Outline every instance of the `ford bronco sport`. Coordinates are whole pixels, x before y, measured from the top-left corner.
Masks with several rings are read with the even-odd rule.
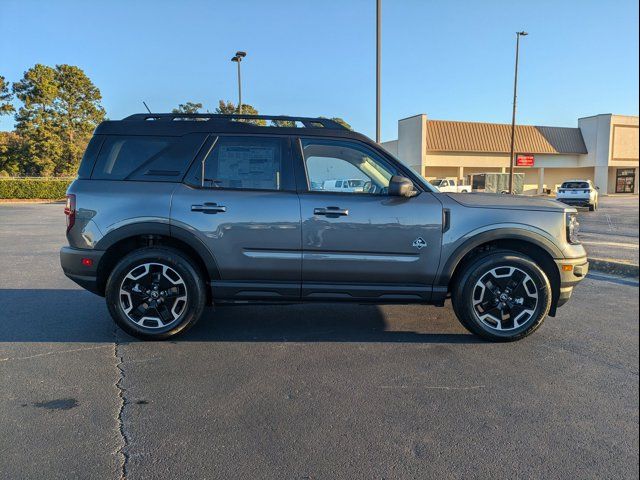
[[[255,302],[298,302],[417,303],[441,305],[450,297],[457,317],[470,332],[493,341],[513,341],[531,334],[571,296],[573,288],[588,272],[586,253],[577,236],[576,209],[551,200],[504,195],[441,193],[370,139],[325,118],[184,114],[136,114],[121,120],[100,123],[84,154],[76,180],[69,186],[66,209],[68,244],[60,252],[63,272],[82,287],[106,298],[107,307],[118,326],[140,339],[167,339],[195,325],[206,305]],[[363,189],[325,190],[327,179],[362,179]]]

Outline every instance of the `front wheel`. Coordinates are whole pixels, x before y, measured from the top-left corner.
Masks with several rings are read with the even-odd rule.
[[[109,311],[115,322],[128,333],[143,340],[164,340],[185,331],[196,323],[203,311],[206,299],[205,286],[200,274],[189,259],[177,250],[161,247],[148,247],[134,251],[124,257],[114,268],[107,281],[105,296]]]
[[[454,310],[461,323],[471,332],[483,338],[494,341],[513,341],[521,339],[531,334],[541,326],[550,309],[552,298],[550,282],[543,270],[528,257],[517,252],[502,250],[496,250],[481,256],[470,263],[458,278],[452,292],[452,301]]]

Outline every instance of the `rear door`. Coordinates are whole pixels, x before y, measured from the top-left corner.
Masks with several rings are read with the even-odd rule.
[[[401,300],[428,300],[439,262],[442,230],[442,205],[431,192],[421,191],[412,198],[388,196],[387,189],[391,176],[403,173],[396,164],[363,142],[346,139],[302,138],[298,140],[297,164],[306,177],[305,188],[300,194],[302,221],[302,239],[303,261],[302,265],[303,299],[363,299],[396,301]],[[363,188],[344,192],[329,191],[315,188],[329,178],[344,178],[362,181]]]
[[[291,159],[290,138],[271,136],[222,135],[210,138],[194,162],[183,183],[174,192],[171,210],[172,227],[188,230],[206,245],[215,259],[220,277],[212,281],[212,292],[216,299],[298,299],[300,295],[301,267],[301,225],[299,199],[296,191]]]

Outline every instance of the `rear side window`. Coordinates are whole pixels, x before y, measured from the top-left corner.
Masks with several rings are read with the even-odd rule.
[[[178,181],[182,176],[204,142],[207,134],[189,134],[180,137],[146,136],[106,136],[92,174],[92,179],[101,180],[171,181]]]
[[[280,137],[227,136],[220,136],[204,161],[204,164],[195,161],[187,181],[193,185],[210,188],[258,190],[294,190],[294,184],[288,139]]]

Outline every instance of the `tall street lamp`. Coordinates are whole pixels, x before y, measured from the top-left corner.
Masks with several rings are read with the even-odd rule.
[[[516,116],[517,94],[518,71],[519,53],[519,44],[521,36],[527,36],[528,33],[524,31],[516,32],[517,38],[516,43],[515,72],[514,83],[513,104],[512,117],[511,132],[510,155],[509,184],[509,193],[513,195],[514,185],[514,166],[515,160],[514,156],[515,138],[515,126]]]
[[[376,0],[376,142],[380,144],[381,138],[380,139],[381,126],[381,105],[381,78],[380,78],[381,62],[381,0]]]
[[[246,57],[246,52],[238,51],[235,56],[231,58],[231,61],[237,63],[237,67],[238,89],[238,110],[239,114],[242,114],[242,100],[241,77],[241,69],[240,65],[243,58]]]

